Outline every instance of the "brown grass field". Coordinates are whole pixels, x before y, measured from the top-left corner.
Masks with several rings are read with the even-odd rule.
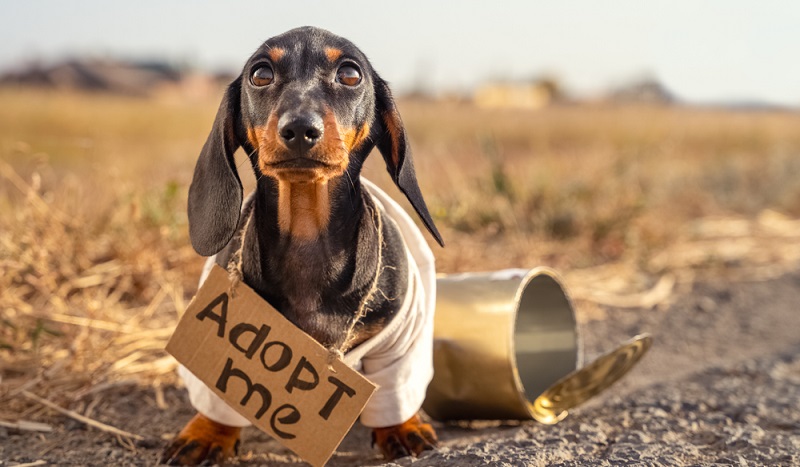
[[[448,247],[435,249],[440,273],[546,265],[559,269],[576,297],[601,320],[600,304],[656,306],[669,299],[674,289],[699,279],[776,275],[800,264],[800,149],[800,115],[788,112],[739,112],[681,107],[562,106],[533,112],[480,110],[467,104],[403,101],[399,105],[408,128],[422,188]],[[174,383],[174,362],[162,348],[193,293],[202,261],[188,245],[185,199],[195,160],[212,122],[219,99],[139,98],[2,88],[0,92],[0,382],[0,422],[35,421],[47,409],[33,399],[38,395],[90,418],[103,390],[121,385],[153,385],[156,404],[163,404],[160,387]],[[398,198],[375,153],[364,172]],[[252,186],[252,174],[242,173],[246,187]]]

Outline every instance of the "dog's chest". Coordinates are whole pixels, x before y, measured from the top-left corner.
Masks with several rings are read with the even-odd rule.
[[[336,286],[337,278],[343,274],[346,256],[342,253],[332,253],[330,248],[321,242],[298,246],[290,245],[284,252],[276,278],[290,311],[295,314],[318,313],[323,305],[322,301],[327,291]]]
[[[345,334],[357,307],[357,297],[344,297],[343,292],[348,286],[353,277],[348,270],[348,259],[346,253],[335,253],[328,245],[317,243],[294,245],[287,245],[271,262],[268,273],[272,298],[280,312],[301,329],[325,346],[339,345],[345,338]]]

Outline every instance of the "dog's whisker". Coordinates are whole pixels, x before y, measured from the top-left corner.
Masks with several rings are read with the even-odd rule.
[[[349,181],[350,185],[354,192],[356,191],[355,184],[349,172],[346,169],[344,173],[347,175],[348,183]],[[350,208],[354,210],[356,206],[356,202],[354,198],[351,198],[350,202],[351,206],[352,207]]]
[[[245,162],[249,162],[251,157],[259,150],[256,147],[253,151],[248,154],[247,155],[237,166],[237,170],[240,169]]]

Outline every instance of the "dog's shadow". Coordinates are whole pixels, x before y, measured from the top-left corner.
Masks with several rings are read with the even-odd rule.
[[[249,466],[261,465],[280,466],[295,466],[303,461],[290,451],[282,446],[267,434],[255,428],[247,428],[243,435],[242,446],[237,464]],[[383,463],[382,458],[377,450],[370,447],[371,435],[369,430],[357,423],[350,431],[326,465],[331,466],[358,466],[379,465]]]
[[[439,437],[441,448],[448,448],[464,446],[476,440],[512,436],[527,423],[513,422],[468,422],[443,424],[434,422],[433,424]],[[250,428],[244,436],[242,451],[238,460],[238,465],[253,466],[257,465],[284,466],[296,465],[302,461],[290,451],[282,446],[268,435],[256,429]],[[369,466],[381,465],[385,463],[377,448],[371,447],[371,433],[370,429],[356,423],[326,465],[333,467]],[[400,460],[397,464],[406,465],[408,461]]]

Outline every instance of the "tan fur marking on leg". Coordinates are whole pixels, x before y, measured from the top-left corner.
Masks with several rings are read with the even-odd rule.
[[[385,460],[389,461],[412,454],[416,456],[423,451],[435,448],[438,444],[438,439],[435,432],[430,424],[424,423],[417,414],[402,424],[383,428],[373,428],[373,443],[378,445],[384,456]]]
[[[237,453],[241,428],[222,425],[198,413],[181,431],[166,448],[162,455],[160,463],[167,463],[171,465],[195,465],[205,462],[209,464],[220,464]]]

